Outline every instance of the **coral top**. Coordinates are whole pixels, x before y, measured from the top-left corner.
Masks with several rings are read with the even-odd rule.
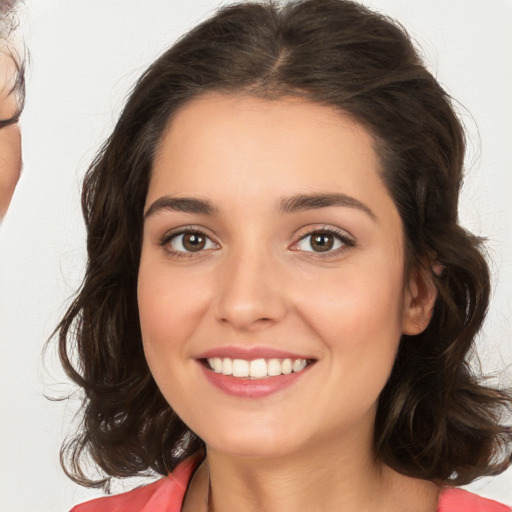
[[[69,512],[180,512],[188,484],[199,461],[197,457],[192,457],[187,459],[178,466],[172,474],[155,482],[118,495],[98,498],[76,506]],[[464,490],[455,488],[446,488],[441,494],[437,512],[512,512],[511,508],[497,502],[483,498]]]

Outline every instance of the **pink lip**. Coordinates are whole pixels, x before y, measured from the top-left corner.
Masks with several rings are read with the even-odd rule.
[[[303,375],[307,373],[311,366],[307,366],[304,370],[284,375],[259,379],[251,379],[239,378],[216,373],[205,366],[204,364],[200,363],[200,367],[208,381],[221,391],[232,396],[242,398],[262,398],[278,392],[296,383]]]
[[[222,358],[241,359],[249,360],[260,359],[270,359],[274,358],[281,359],[313,359],[309,356],[274,349],[269,347],[247,347],[225,346],[227,347],[222,347],[211,349],[197,356],[197,359],[206,359],[216,357]]]

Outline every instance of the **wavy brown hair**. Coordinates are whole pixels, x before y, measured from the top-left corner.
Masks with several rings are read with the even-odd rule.
[[[375,456],[400,473],[441,483],[465,484],[482,475],[498,474],[511,463],[512,433],[503,423],[512,403],[511,393],[483,385],[467,361],[486,313],[490,291],[489,271],[479,239],[458,225],[457,212],[465,152],[464,132],[447,93],[425,68],[405,30],[395,22],[348,0],[304,0],[283,3],[245,3],[227,6],[180,39],[145,72],[135,86],[113,132],[91,164],[84,181],[82,203],[87,231],[88,262],[82,287],[58,327],[60,357],[69,377],[83,389],[83,421],[77,434],[63,446],[62,461],[70,477],[82,484],[108,487],[109,479],[151,472],[166,474],[186,457],[202,449],[204,443],[177,417],[156,386],[143,355],[136,294],[137,275],[141,248],[143,210],[153,162],[163,132],[178,108],[205,92],[244,93],[266,98],[295,96],[335,108],[353,117],[372,133],[383,170],[382,177],[400,213],[406,233],[407,268],[422,268],[437,285],[438,296],[430,326],[416,337],[403,336],[392,374],[379,399],[374,442]],[[82,464],[88,455],[104,473],[104,478],[87,478]]]

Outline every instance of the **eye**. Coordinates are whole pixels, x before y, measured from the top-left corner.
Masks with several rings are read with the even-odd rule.
[[[321,232],[316,232],[302,238],[297,244],[297,248],[303,251],[326,252],[340,248],[342,245],[342,241],[331,233]]]
[[[163,245],[166,245],[170,253],[196,253],[205,250],[217,248],[217,245],[205,234],[199,231],[186,231],[169,236],[163,241]]]
[[[292,246],[292,250],[314,253],[336,253],[345,248],[351,247],[355,245],[354,241],[345,234],[335,232],[330,230],[323,229],[311,232],[304,236],[296,243]]]

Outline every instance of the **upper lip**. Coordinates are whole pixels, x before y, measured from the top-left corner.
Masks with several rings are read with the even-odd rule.
[[[198,355],[196,359],[205,359],[217,357],[221,358],[242,359],[246,360],[265,359],[304,359],[308,360],[313,358],[307,355],[294,353],[269,347],[256,346],[252,347],[224,346],[225,347],[212,348]]]

